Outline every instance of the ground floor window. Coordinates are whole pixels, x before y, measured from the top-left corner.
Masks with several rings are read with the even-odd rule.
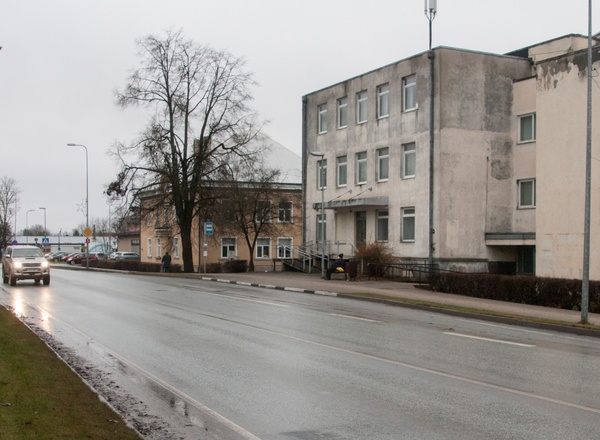
[[[221,258],[232,258],[236,256],[237,255],[236,248],[236,238],[222,238],[221,241]]]
[[[291,258],[292,254],[292,247],[293,243],[292,238],[278,238],[277,245],[277,257],[280,258]]]
[[[173,240],[173,257],[176,259],[180,258],[179,257],[179,237],[174,237]]]
[[[261,259],[266,259],[270,258],[270,238],[259,238],[257,239],[256,250],[256,258]]]
[[[536,253],[535,246],[520,246],[518,250],[518,273],[523,274],[535,274],[535,263]]]
[[[366,241],[367,216],[365,211],[360,211],[355,213],[355,241],[357,245]]]
[[[152,257],[152,240],[153,239],[149,238],[147,240],[147,257]]]
[[[389,211],[387,210],[382,210],[377,212],[377,241],[388,241],[388,233]]]
[[[401,236],[403,242],[415,242],[415,207],[407,207],[401,209],[402,223],[402,227]]]
[[[162,254],[162,246],[161,239],[159,238],[157,238],[156,243],[156,254],[159,258]]]

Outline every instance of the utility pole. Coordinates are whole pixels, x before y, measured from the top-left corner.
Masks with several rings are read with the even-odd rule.
[[[429,273],[431,278],[433,271],[434,233],[435,235],[434,222],[434,108],[434,98],[435,94],[434,85],[434,68],[435,54],[432,48],[432,24],[437,12],[437,0],[424,0],[425,10],[425,15],[429,23],[429,51],[428,51],[430,83],[429,82],[430,94],[429,149],[429,244],[428,259]]]

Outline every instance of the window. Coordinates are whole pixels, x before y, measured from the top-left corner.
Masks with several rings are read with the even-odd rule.
[[[327,162],[326,158],[321,160],[317,161],[317,189],[322,189],[327,187]]]
[[[377,118],[383,118],[389,116],[389,84],[386,83],[377,87]]]
[[[519,143],[532,142],[536,140],[536,113],[525,115],[519,117]]]
[[[387,181],[389,177],[389,148],[382,148],[377,150],[378,159],[377,166],[377,177],[378,181]]]
[[[414,142],[402,145],[402,178],[411,178],[415,177],[416,173],[416,145]]]
[[[257,239],[256,250],[256,258],[261,259],[266,259],[270,258],[270,238],[259,238]]]
[[[270,200],[258,200],[256,206],[256,211],[254,219],[255,219],[255,223],[259,224],[272,223],[272,204]]]
[[[347,127],[347,99],[348,98],[345,97],[338,99],[337,116],[337,120],[338,128],[343,128]]]
[[[236,256],[236,238],[222,238],[221,241],[221,258],[232,258]]]
[[[151,225],[152,227],[152,213],[150,212],[148,212],[146,216],[146,226],[150,227]]]
[[[326,219],[326,215],[317,214],[316,237],[316,241],[321,242],[323,242],[325,238]]]
[[[327,104],[323,104],[318,106],[318,134],[322,134],[327,132]]]
[[[361,152],[356,154],[356,184],[365,184],[367,181],[367,152]]]
[[[518,181],[519,191],[519,208],[534,208],[536,205],[536,196],[535,179],[527,179]]]
[[[290,223],[294,220],[292,216],[293,214],[292,208],[293,210],[293,202],[285,200],[279,201],[278,216],[278,223]]]
[[[292,248],[293,242],[292,238],[278,238],[277,250],[277,257],[280,258],[291,258],[292,254]]]
[[[415,208],[413,207],[401,208],[402,223],[401,240],[404,242],[415,242]]]
[[[377,241],[388,241],[388,232],[389,214],[388,210],[377,211]]]
[[[363,123],[367,121],[367,91],[362,91],[358,93],[357,92],[356,111],[357,123]]]
[[[161,238],[157,238],[156,241],[156,254],[159,258],[162,254],[162,247]]]
[[[147,257],[152,257],[152,240],[153,239],[149,238],[147,240]]]
[[[341,156],[336,158],[337,166],[337,186],[347,186],[347,156]]]
[[[178,259],[179,257],[179,237],[174,237],[173,240],[173,258]]]
[[[407,111],[416,109],[416,75],[411,75],[403,78],[403,111]]]

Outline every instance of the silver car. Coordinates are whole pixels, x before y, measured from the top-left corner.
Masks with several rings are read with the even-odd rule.
[[[8,283],[12,286],[16,285],[17,280],[21,280],[32,279],[38,285],[42,279],[44,285],[50,285],[50,265],[39,248],[35,246],[20,246],[16,245],[7,247],[2,258],[3,283]]]

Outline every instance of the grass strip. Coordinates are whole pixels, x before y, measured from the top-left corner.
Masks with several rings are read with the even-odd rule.
[[[125,424],[121,417],[105,403],[36,335],[23,323],[4,307],[0,307],[0,440],[57,439],[140,440],[139,435]]]

